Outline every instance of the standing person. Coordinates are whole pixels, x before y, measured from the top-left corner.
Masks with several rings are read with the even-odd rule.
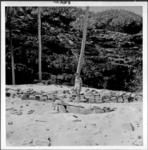
[[[74,101],[79,102],[80,102],[80,94],[82,86],[82,80],[79,74],[77,73],[76,72],[75,79],[75,83],[74,90],[76,94],[76,100]]]

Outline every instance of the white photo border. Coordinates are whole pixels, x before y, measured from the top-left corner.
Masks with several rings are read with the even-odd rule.
[[[96,149],[103,150],[108,149],[112,150],[119,149],[127,150],[125,149],[136,150],[146,150],[147,148],[147,105],[148,107],[147,100],[147,79],[148,75],[147,64],[147,52],[148,48],[147,43],[148,39],[147,38],[147,26],[148,28],[147,21],[147,2],[116,2],[106,2],[86,1],[77,1],[79,2],[73,1],[72,0],[70,4],[65,4],[57,3],[50,1],[49,2],[45,1],[5,1],[1,2],[1,147],[3,150],[6,149],[25,149],[23,150],[32,149]],[[106,6],[110,7],[115,6],[141,6],[143,11],[142,13],[143,21],[143,146],[53,146],[49,147],[37,146],[30,147],[26,146],[24,147],[18,146],[20,147],[12,146],[6,146],[6,112],[5,107],[6,109],[5,94],[5,7],[7,7],[8,6],[14,6],[39,7],[55,7],[59,6],[68,7],[66,6],[71,7],[75,6],[80,7],[84,6],[99,7]]]

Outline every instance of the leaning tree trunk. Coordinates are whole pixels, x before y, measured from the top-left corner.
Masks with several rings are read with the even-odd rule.
[[[39,59],[38,57],[39,61],[39,65],[38,63],[39,67],[39,81],[43,80],[42,79],[42,61],[41,63],[42,59],[41,61],[42,55],[42,49],[41,36],[41,8],[38,8],[38,36],[39,50],[39,54],[38,55]]]
[[[89,7],[88,8],[87,6],[84,20],[83,33],[83,37],[81,45],[81,49],[79,59],[76,73],[75,82],[75,87],[79,89],[75,89],[76,91],[76,98],[77,100],[75,101],[79,102],[80,100],[81,85],[83,83],[81,83],[82,81],[80,77],[80,75],[82,67],[84,60],[84,53],[86,40],[87,30],[88,21]]]
[[[84,22],[83,35],[83,37],[81,45],[81,49],[78,63],[77,69],[77,73],[80,75],[81,70],[82,66],[82,64],[84,57],[84,53],[86,40],[87,30],[88,18],[89,6],[88,8],[87,6],[86,11]]]

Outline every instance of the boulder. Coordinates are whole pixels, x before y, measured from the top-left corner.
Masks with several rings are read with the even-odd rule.
[[[16,95],[17,91],[12,89],[7,89],[6,92],[6,97],[10,97],[14,98],[17,94]]]
[[[35,95],[35,100],[41,100],[41,95]]]
[[[95,96],[94,94],[95,102],[97,103],[101,103],[102,101],[100,94],[96,94]]]
[[[94,114],[95,113],[104,113],[104,110],[99,107],[95,106],[92,108]]]
[[[113,95],[110,99],[111,102],[117,102],[118,101],[118,97],[114,96]]]
[[[95,103],[95,96],[94,95],[89,93],[90,94],[86,94],[85,96],[87,99],[89,103]]]
[[[67,111],[64,106],[65,105],[59,105],[58,103],[58,108],[59,106],[58,110],[59,112],[66,113]]]
[[[11,93],[10,92],[6,92],[6,97],[10,97],[11,95]]]
[[[41,95],[41,99],[39,100],[43,101],[46,101],[47,99],[47,95]]]
[[[30,95],[29,98],[31,100],[35,100],[36,99],[35,95]]]
[[[30,95],[26,93],[22,95],[21,99],[24,100],[28,100]]]
[[[102,98],[102,102],[105,103],[111,102],[110,101],[110,97],[108,95],[104,95]]]
[[[119,103],[123,103],[124,102],[124,98],[123,100],[122,96],[118,96],[117,99],[118,104]]]

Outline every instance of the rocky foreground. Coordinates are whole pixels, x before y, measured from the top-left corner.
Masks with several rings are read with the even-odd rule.
[[[141,146],[143,142],[142,127],[142,93],[128,93],[120,91],[96,90],[98,89],[83,88],[81,95],[81,102],[78,104],[73,102],[75,97],[72,91],[72,87],[64,86],[58,86],[52,85],[48,86],[42,85],[20,85],[16,86],[6,86],[6,117],[7,145],[10,146],[78,146],[94,146],[99,145],[103,146],[108,145],[116,145],[120,146],[124,145],[128,146],[132,145]],[[58,105],[58,109],[54,109],[55,101],[62,101],[65,103],[56,103],[56,108]]]

